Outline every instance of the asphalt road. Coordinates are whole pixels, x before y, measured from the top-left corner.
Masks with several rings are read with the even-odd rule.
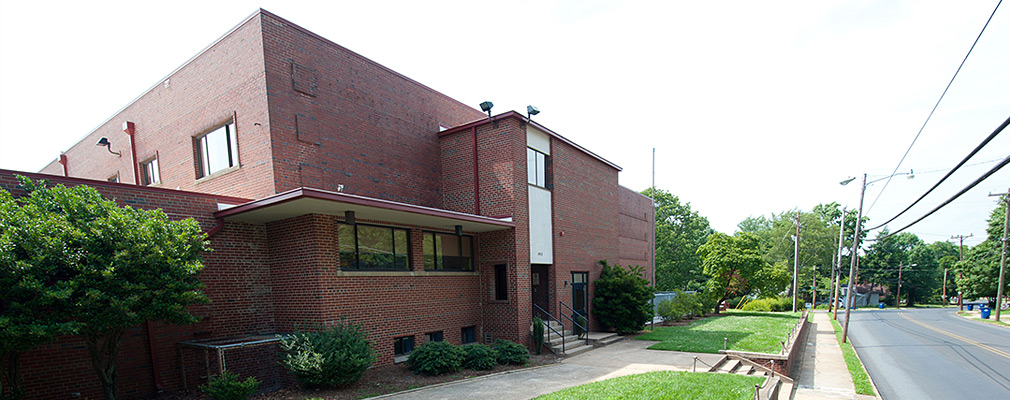
[[[1010,328],[996,326],[966,319],[955,314],[956,309],[859,310],[852,312],[848,335],[883,400],[918,399],[1010,399]]]

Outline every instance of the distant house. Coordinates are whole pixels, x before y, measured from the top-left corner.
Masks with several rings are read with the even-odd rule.
[[[623,265],[651,264],[651,200],[618,184],[619,166],[522,114],[511,111],[489,116],[264,10],[259,10],[140,96],[42,170],[53,183],[87,184],[129,206],[164,209],[173,218],[195,217],[210,235],[211,248],[202,277],[212,303],[192,308],[204,320],[188,327],[153,323],[131,329],[121,353],[120,382],[123,398],[138,398],[201,383],[207,369],[246,366],[266,375],[277,374],[275,361],[261,361],[250,355],[179,346],[183,342],[264,337],[294,330],[298,324],[332,324],[342,320],[364,325],[381,364],[394,363],[424,341],[483,342],[501,338],[528,344],[535,306],[555,316],[568,307],[591,314],[592,282],[600,276],[599,259]],[[79,338],[67,338],[24,356],[23,376],[30,398],[100,397],[101,393]],[[12,171],[0,171],[0,187],[17,191]],[[502,57],[522,57],[503,47]]]

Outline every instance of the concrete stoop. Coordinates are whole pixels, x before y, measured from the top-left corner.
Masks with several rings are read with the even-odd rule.
[[[565,329],[554,321],[550,321],[548,325],[552,329],[545,329],[545,346],[553,353],[560,356],[571,356],[591,350],[594,348],[601,347],[623,340],[625,338],[615,333],[603,332],[588,332],[588,346],[586,337],[580,338],[571,331]]]

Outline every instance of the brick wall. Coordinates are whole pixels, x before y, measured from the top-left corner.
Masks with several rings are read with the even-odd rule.
[[[252,198],[263,197],[274,193],[271,148],[260,17],[254,16],[246,21],[118,112],[79,142],[66,150],[68,176],[102,180],[118,174],[122,183],[135,183],[129,136],[123,132],[123,121],[134,121],[138,163],[157,155],[160,164],[161,187]],[[208,178],[198,180],[193,138],[209,131],[232,119],[236,122],[240,168]],[[121,158],[94,144],[103,136],[108,137],[114,151],[121,151]],[[41,171],[62,176],[62,166],[54,161]]]
[[[334,191],[343,184],[343,192],[413,204],[437,207],[441,204],[438,136],[439,126],[452,127],[481,118],[482,113],[302,28],[269,13],[263,12],[263,37],[273,150],[273,164],[276,188],[279,192],[298,187],[311,187]]]
[[[651,244],[652,228],[652,212],[651,199],[639,193],[620,185],[618,189],[619,197],[619,264],[623,266],[642,266],[646,272],[644,278],[652,282],[651,258],[652,254]]]

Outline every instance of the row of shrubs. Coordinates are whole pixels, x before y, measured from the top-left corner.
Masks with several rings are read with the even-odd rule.
[[[792,311],[792,302],[791,298],[781,297],[777,297],[775,298],[763,298],[750,301],[745,303],[740,309],[744,311],[762,311],[770,312]]]
[[[280,340],[282,354],[280,364],[288,370],[300,384],[306,387],[342,387],[358,381],[366,370],[374,364],[376,357],[362,328],[358,325],[342,323],[328,328],[318,327],[312,332],[298,331]],[[529,358],[529,353],[525,346],[499,338],[492,347],[481,344],[471,344],[456,346],[444,341],[426,343],[415,349],[408,358],[408,365],[415,373],[433,375],[458,371],[464,367],[473,370],[491,370],[498,364],[525,364]],[[254,376],[242,381],[237,374],[226,371],[219,375],[209,378],[208,383],[200,388],[213,400],[244,400],[256,392],[259,382]]]
[[[665,321],[679,321],[686,318],[690,319],[695,317],[704,316],[705,313],[714,309],[714,302],[705,295],[697,292],[689,292],[675,291],[675,295],[673,298],[660,301],[657,306],[657,314]]]
[[[443,341],[426,343],[413,350],[409,356],[407,364],[417,374],[436,375],[447,373],[456,372],[464,368],[475,370],[491,370],[498,364],[508,364],[523,365],[529,360],[529,353],[525,346],[507,340],[497,339],[492,347],[475,343],[458,346]]]

